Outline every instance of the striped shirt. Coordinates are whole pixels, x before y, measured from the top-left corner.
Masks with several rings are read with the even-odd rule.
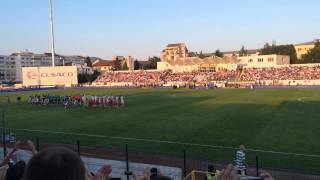
[[[238,170],[242,170],[246,169],[246,159],[245,154],[242,150],[238,150],[236,153],[236,158],[234,162],[235,162],[235,166]]]

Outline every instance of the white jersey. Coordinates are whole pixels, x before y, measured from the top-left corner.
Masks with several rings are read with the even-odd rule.
[[[117,95],[115,98],[115,105],[119,105],[119,97]]]
[[[102,96],[102,105],[105,106],[106,104],[106,96]]]
[[[99,103],[99,97],[97,96],[95,96],[95,105],[98,105]]]
[[[124,106],[124,97],[122,95],[120,98],[121,106]]]
[[[101,96],[99,96],[99,106],[103,105],[103,97]]]
[[[82,98],[82,104],[85,105],[86,105],[87,99],[88,98],[84,95],[80,98]]]

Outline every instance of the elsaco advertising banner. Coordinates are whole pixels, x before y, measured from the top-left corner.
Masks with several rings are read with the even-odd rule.
[[[69,86],[74,85],[78,84],[77,71],[77,67],[75,66],[59,66],[57,67],[26,67],[22,68],[22,72],[23,86],[29,87],[32,86],[62,86],[71,87]]]

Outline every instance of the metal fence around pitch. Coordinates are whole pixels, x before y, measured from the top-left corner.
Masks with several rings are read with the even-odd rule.
[[[13,143],[4,138],[6,134],[14,134],[17,139],[21,140],[25,140],[29,139],[34,141],[38,149],[59,145],[68,147],[74,150],[80,155],[91,157],[97,157],[105,159],[116,160],[126,162],[126,166],[125,171],[130,171],[129,162],[133,162],[181,168],[183,177],[193,170],[206,170],[207,166],[211,164],[215,165],[218,169],[222,169],[229,163],[233,162],[237,148],[229,147],[189,143],[147,139],[108,136],[89,134],[58,131],[29,129],[7,128],[1,128],[2,140],[1,146],[4,147],[4,155],[6,152],[6,147],[10,147]],[[248,167],[248,174],[254,176],[266,169],[277,175],[277,177],[292,176],[297,177],[302,176],[302,179],[320,179],[320,155],[313,155],[305,154],[270,151],[255,149],[246,149],[246,160]]]

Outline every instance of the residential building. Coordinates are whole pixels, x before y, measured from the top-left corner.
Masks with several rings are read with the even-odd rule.
[[[25,51],[21,51],[11,54],[10,58],[11,57],[15,59],[15,71],[16,69],[15,76],[15,80],[13,81],[18,81],[18,82],[22,81],[22,68],[25,67],[36,67],[51,66],[52,64],[52,60],[51,53],[37,54],[35,54],[26,50]],[[56,63],[60,58],[61,60],[61,56],[57,55],[56,56]]]
[[[297,44],[294,45],[295,50],[296,50],[298,60],[299,58],[300,60],[303,55],[308,53],[308,51],[314,48],[316,43],[319,42],[320,42],[320,39],[316,39],[310,42],[308,42]]]
[[[149,69],[147,68],[151,66],[151,61],[147,60],[140,60],[139,62],[138,60],[139,68],[140,69],[142,70],[143,69]]]
[[[128,69],[129,70],[134,70],[134,60],[132,56],[126,56],[128,57],[122,56],[114,56],[112,57],[112,61],[114,61],[119,60],[121,64],[122,67],[126,62]]]
[[[16,77],[16,62],[14,57],[8,56],[0,55],[0,82],[4,82],[15,81]]]
[[[183,43],[177,43],[173,44],[168,44],[166,47],[161,53],[160,59],[163,61],[166,61],[175,60],[188,57],[188,50],[185,44]]]
[[[282,55],[278,55],[274,54],[272,55],[258,55],[250,56],[238,57],[239,60],[238,67],[249,68],[258,68],[271,67],[275,67],[281,65],[290,65],[290,56]]]
[[[238,57],[239,57],[239,51],[224,51],[226,52],[222,52],[224,56],[231,57],[235,56]],[[251,50],[246,50],[247,52],[247,56],[258,55],[259,55],[259,49],[249,49]]]
[[[80,65],[84,64],[85,62],[86,57],[74,55],[70,56],[63,56],[62,59],[63,63],[62,61],[61,64],[66,64],[71,63],[75,64]]]
[[[238,51],[229,52],[231,55],[227,55],[221,58],[213,55],[202,59],[196,56],[194,57],[184,56],[180,57],[179,55],[173,58],[162,58],[161,61],[157,63],[157,67],[158,71],[171,70],[174,72],[183,72],[200,71],[204,71],[208,72],[224,70],[235,70],[238,68],[254,68],[271,67],[275,67],[281,65],[290,65],[290,57],[283,55],[258,55],[258,50],[252,50],[248,52],[248,56],[238,57]]]
[[[112,71],[113,69],[114,61],[108,60],[98,60],[92,63],[93,70],[96,70],[100,72],[105,72]]]
[[[76,66],[77,68],[78,75],[79,74],[93,74],[94,72],[93,68],[91,67],[89,67],[85,64],[79,64],[71,62],[72,63],[65,63],[64,66]],[[59,65],[62,66],[64,65]]]
[[[237,70],[237,63],[240,61],[235,57],[227,57],[227,56],[222,58],[213,56],[204,58],[202,59],[196,56],[195,57],[193,52],[189,54],[186,45],[182,43],[176,44],[169,44],[161,53],[161,62],[157,62],[157,70],[160,71],[170,70],[174,72],[181,72],[204,71],[209,71],[213,72],[226,69],[231,70]]]
[[[210,72],[214,72],[222,70],[235,70],[237,69],[237,65],[240,61],[235,57],[222,57],[224,58],[216,57],[209,57],[202,59],[198,57],[186,57],[186,58],[174,60],[175,61],[165,61],[157,62],[157,70],[159,71],[163,71],[170,70],[174,72],[190,72],[195,71]]]
[[[5,82],[14,81],[18,82],[22,81],[22,67],[41,67],[52,66],[52,54],[50,53],[36,54],[28,51],[27,49],[23,51],[15,52],[8,56],[4,55],[0,55],[0,82]],[[55,66],[59,66],[71,64],[76,65],[80,71],[78,72],[93,73],[92,69],[89,69],[84,66],[85,57],[79,56],[65,56],[57,54],[55,56]],[[93,59],[99,59],[98,57]]]

